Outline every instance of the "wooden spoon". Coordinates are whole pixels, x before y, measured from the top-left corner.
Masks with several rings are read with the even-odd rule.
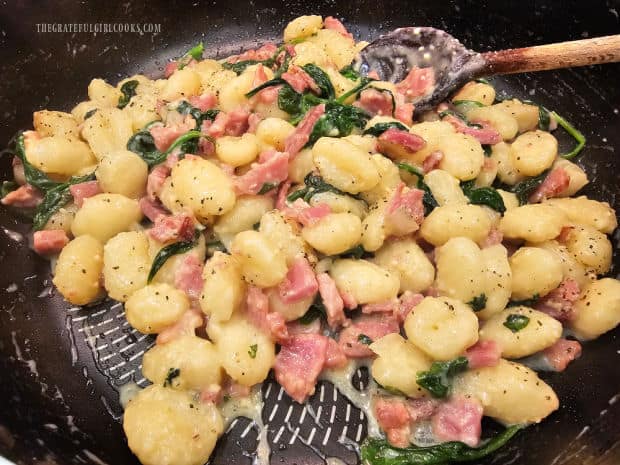
[[[428,27],[409,27],[397,29],[380,37],[361,50],[357,63],[363,76],[375,70],[383,81],[399,82],[404,79],[412,67],[433,67],[435,75],[435,87],[431,93],[421,97],[416,103],[416,110],[427,109],[445,100],[449,94],[470,80],[484,76],[519,73],[600,64],[620,61],[620,35],[609,36],[537,46],[481,53],[468,49],[452,36],[441,30]]]

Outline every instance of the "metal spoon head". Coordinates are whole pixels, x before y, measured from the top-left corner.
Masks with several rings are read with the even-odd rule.
[[[381,79],[395,83],[403,80],[413,67],[423,68],[430,67],[434,69],[435,85],[431,92],[414,101],[417,111],[429,109],[446,99],[449,94],[475,76],[483,68],[485,61],[479,53],[468,49],[456,39],[444,31],[429,27],[408,27],[397,29],[378,38],[362,49],[357,59],[357,64],[362,75],[366,75],[372,71],[376,71]]]

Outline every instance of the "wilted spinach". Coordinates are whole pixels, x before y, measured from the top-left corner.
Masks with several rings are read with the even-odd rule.
[[[417,372],[416,381],[418,385],[428,390],[433,397],[442,398],[448,394],[452,377],[461,372],[466,370],[468,366],[468,358],[461,356],[452,360],[441,362],[433,362],[430,369],[426,371]]]
[[[122,85],[120,90],[122,94],[119,98],[117,108],[121,109],[125,107],[130,101],[132,97],[136,95],[136,89],[140,82],[136,80],[131,80],[126,82]],[[86,114],[85,117],[86,120]]]

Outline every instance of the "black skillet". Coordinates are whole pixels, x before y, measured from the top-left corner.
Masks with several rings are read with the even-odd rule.
[[[461,40],[466,46],[479,52],[620,33],[620,1],[507,1],[503,2],[445,1],[319,1],[187,2],[164,0],[114,2],[17,0],[3,3],[0,12],[0,143],[8,141],[16,129],[31,127],[31,111],[44,108],[68,110],[86,96],[86,86],[92,77],[103,77],[113,82],[139,71],[156,77],[167,61],[204,39],[208,56],[224,56],[279,37],[286,22],[299,15],[311,13],[341,17],[358,38],[372,38],[397,27],[414,25],[440,27]],[[119,422],[118,386],[129,379],[140,381],[139,354],[151,342],[124,326],[120,308],[111,304],[82,310],[71,310],[49,287],[49,265],[8,231],[27,233],[28,221],[4,209],[0,211],[0,455],[22,464],[137,464],[126,445]],[[562,407],[541,424],[524,430],[505,450],[483,463],[531,465],[620,464],[620,385],[620,331],[616,330],[584,346],[584,355],[563,373],[544,376],[560,395]],[[584,192],[620,208],[618,173],[620,166],[620,65],[576,69],[494,79],[500,95],[531,99],[559,112],[584,132],[589,141],[578,162],[587,169],[593,184]],[[267,382],[263,388],[266,399],[264,421],[278,408],[269,424],[269,439],[273,441],[271,463],[322,464],[322,457],[339,457],[349,464],[357,460],[349,441],[336,442],[346,426],[350,440],[367,432],[358,410],[352,407],[325,382],[309,403],[325,412],[318,427],[307,414],[301,424],[302,407],[292,405],[275,384]],[[219,442],[212,464],[251,464],[257,433],[243,419]],[[43,23],[160,23],[160,33],[39,33],[36,27]],[[0,178],[8,177],[11,165],[6,157],[0,160]],[[620,258],[616,253],[612,275],[616,277]]]

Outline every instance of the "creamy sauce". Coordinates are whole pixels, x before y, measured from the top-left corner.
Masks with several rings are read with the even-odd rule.
[[[23,242],[24,238],[25,237],[21,234],[15,231],[10,230],[6,228],[2,228],[7,237],[16,242]]]
[[[343,395],[349,399],[351,403],[361,410],[366,416],[368,424],[368,435],[372,437],[378,437],[382,436],[381,430],[374,415],[372,407],[372,397],[378,390],[378,386],[370,375],[367,388],[361,391],[356,389],[352,383],[352,379],[357,370],[362,367],[369,367],[370,360],[360,360],[358,361],[350,361],[348,365],[342,369],[338,370],[326,370],[321,374],[320,379],[331,382],[338,390]]]
[[[138,394],[141,389],[135,382],[130,382],[121,386],[119,390],[119,401],[123,409],[125,409],[128,403]]]

